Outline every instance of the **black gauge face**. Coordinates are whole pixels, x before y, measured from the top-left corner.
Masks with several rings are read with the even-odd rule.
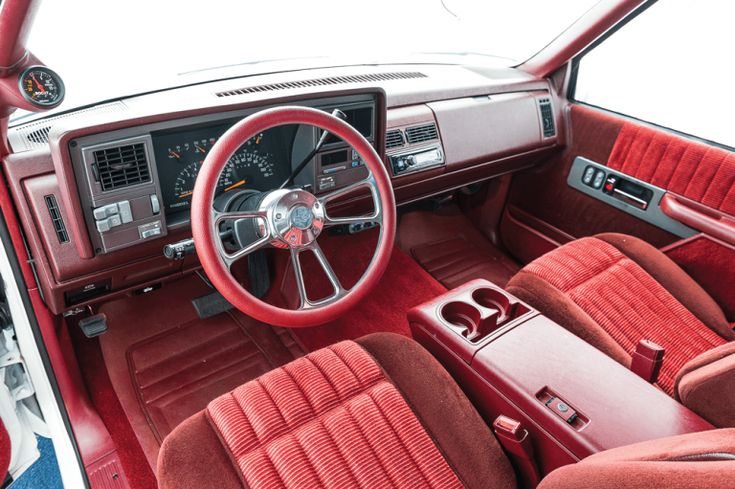
[[[64,97],[64,86],[60,77],[53,71],[47,68],[39,66],[34,66],[24,70],[19,79],[19,86],[23,97],[33,105],[46,108],[55,106],[61,103]]]

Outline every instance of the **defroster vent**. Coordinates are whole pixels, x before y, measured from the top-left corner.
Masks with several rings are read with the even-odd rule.
[[[151,181],[151,177],[144,143],[136,143],[127,145],[97,150],[93,152],[95,176],[104,191],[109,191]]]
[[[438,134],[436,125],[432,123],[406,128],[406,138],[409,144],[415,144],[438,139]]]
[[[51,194],[44,197],[57,237],[60,243],[65,243],[69,242],[69,236],[64,223],[55,195]]]

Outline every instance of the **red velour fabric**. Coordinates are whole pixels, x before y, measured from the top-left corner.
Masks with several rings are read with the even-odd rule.
[[[580,239],[569,243],[541,257],[525,267],[523,271],[547,282],[568,297],[611,336],[628,354],[632,354],[639,340],[648,339],[661,345],[667,350],[658,381],[660,386],[672,396],[676,374],[687,361],[699,354],[726,342],[688,310],[670,293],[635,262],[610,243],[594,237]]]
[[[608,489],[648,489],[655,488],[678,489],[732,489],[735,478],[735,429],[721,429],[648,441],[605,451],[591,456],[576,464],[565,466],[553,472],[542,481],[538,489],[560,489],[585,488]]]
[[[621,129],[608,160],[608,166],[619,171],[726,213],[735,214],[735,153],[713,146],[680,137],[667,132],[628,122]]]
[[[211,402],[206,411],[239,468],[248,488],[271,487],[282,484],[291,487],[396,487],[463,487],[461,483],[402,396],[367,352],[354,342],[346,341],[318,351],[262,376]]]
[[[666,255],[685,271],[690,276],[717,302],[730,322],[735,322],[735,247],[702,235],[695,238],[676,243],[665,250]]]

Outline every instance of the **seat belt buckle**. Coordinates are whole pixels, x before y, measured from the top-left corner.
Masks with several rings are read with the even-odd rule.
[[[497,438],[506,452],[514,462],[521,478],[524,479],[524,487],[532,488],[537,486],[541,480],[529,434],[519,421],[504,415],[499,415],[493,423],[493,430]]]
[[[665,349],[661,346],[649,340],[643,339],[638,342],[632,356],[630,370],[645,380],[650,383],[655,383],[658,377],[665,353]]]

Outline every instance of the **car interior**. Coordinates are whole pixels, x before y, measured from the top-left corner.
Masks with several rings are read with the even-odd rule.
[[[735,152],[728,144],[586,102],[580,91],[587,57],[666,1],[602,0],[529,60],[509,67],[427,62],[327,66],[212,79],[45,114],[64,99],[63,80],[25,48],[24,36],[35,2],[6,0],[0,13],[0,67],[0,129],[2,236],[16,257],[16,271],[87,488],[309,487],[632,488],[732,488],[735,480]],[[8,123],[9,107],[38,112],[35,117]]]

